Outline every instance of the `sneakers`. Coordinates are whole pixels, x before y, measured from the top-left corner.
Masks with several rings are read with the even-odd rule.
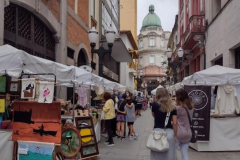
[[[135,141],[139,136],[139,134],[135,133],[134,137]]]
[[[125,138],[126,137],[121,137],[121,140],[124,140]]]
[[[120,141],[121,137],[120,136],[117,137]]]
[[[105,141],[104,144],[108,145],[110,143],[107,141]]]
[[[129,137],[130,141],[132,140],[132,136]]]
[[[110,147],[111,147],[115,145],[112,141],[112,143],[108,143],[107,146]]]

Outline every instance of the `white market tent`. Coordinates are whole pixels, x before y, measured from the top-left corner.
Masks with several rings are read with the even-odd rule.
[[[94,85],[100,85],[105,87],[109,89],[113,89],[115,87],[119,87],[124,88],[124,86],[114,82],[112,82],[101,77],[93,74],[82,69],[74,66],[67,66],[60,63],[55,62],[34,56],[31,55],[21,50],[19,50],[9,45],[0,46],[0,75],[4,75],[6,74],[12,77],[20,77],[22,72],[29,74],[46,73],[52,73],[56,75],[57,82],[64,83],[67,87],[73,83],[77,84]],[[54,80],[54,76],[35,76],[47,80]]]
[[[192,85],[196,84],[209,85],[216,85],[230,83],[235,84],[240,83],[240,69],[236,69],[224,67],[222,66],[216,65],[209,68],[195,73],[191,76],[184,78],[183,83],[185,85]]]
[[[158,88],[163,88],[163,86],[159,85],[158,87],[151,91],[152,96],[153,95],[156,95],[156,92]]]

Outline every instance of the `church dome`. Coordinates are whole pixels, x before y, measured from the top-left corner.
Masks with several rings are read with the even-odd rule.
[[[142,23],[142,28],[144,27],[153,26],[157,26],[161,27],[161,23],[160,19],[154,12],[154,5],[150,5],[149,8],[149,12],[145,17]]]

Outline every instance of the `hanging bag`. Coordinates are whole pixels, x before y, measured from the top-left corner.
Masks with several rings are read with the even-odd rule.
[[[197,137],[194,131],[193,132],[193,127],[191,121],[190,115],[187,108],[185,106],[184,109],[185,109],[187,113],[190,126],[191,132],[192,132],[192,136],[190,142],[192,143],[196,143],[197,141]]]
[[[170,117],[170,113],[167,113],[165,121],[164,131],[158,132],[160,131],[154,131],[149,135],[148,140],[146,146],[149,149],[156,152],[164,152],[168,151],[169,147],[169,142],[168,144],[167,136],[166,127],[168,123]]]

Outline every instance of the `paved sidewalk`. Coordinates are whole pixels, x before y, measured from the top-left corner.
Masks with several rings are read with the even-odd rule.
[[[114,147],[108,147],[103,143],[105,138],[101,137],[101,141],[99,144],[99,148],[101,156],[98,157],[99,160],[150,160],[150,153],[149,149],[146,148],[146,142],[150,132],[152,131],[153,127],[153,117],[151,116],[151,112],[149,108],[147,111],[143,111],[141,117],[137,117],[137,119],[135,122],[134,127],[137,133],[140,135],[137,140],[134,140],[130,141],[128,137],[124,140],[119,140],[115,137],[114,139],[115,145]],[[197,152],[189,148],[189,152],[190,160],[240,160],[240,153],[238,152]],[[180,157],[180,153],[178,150],[178,157]],[[181,160],[181,158],[178,159]]]

